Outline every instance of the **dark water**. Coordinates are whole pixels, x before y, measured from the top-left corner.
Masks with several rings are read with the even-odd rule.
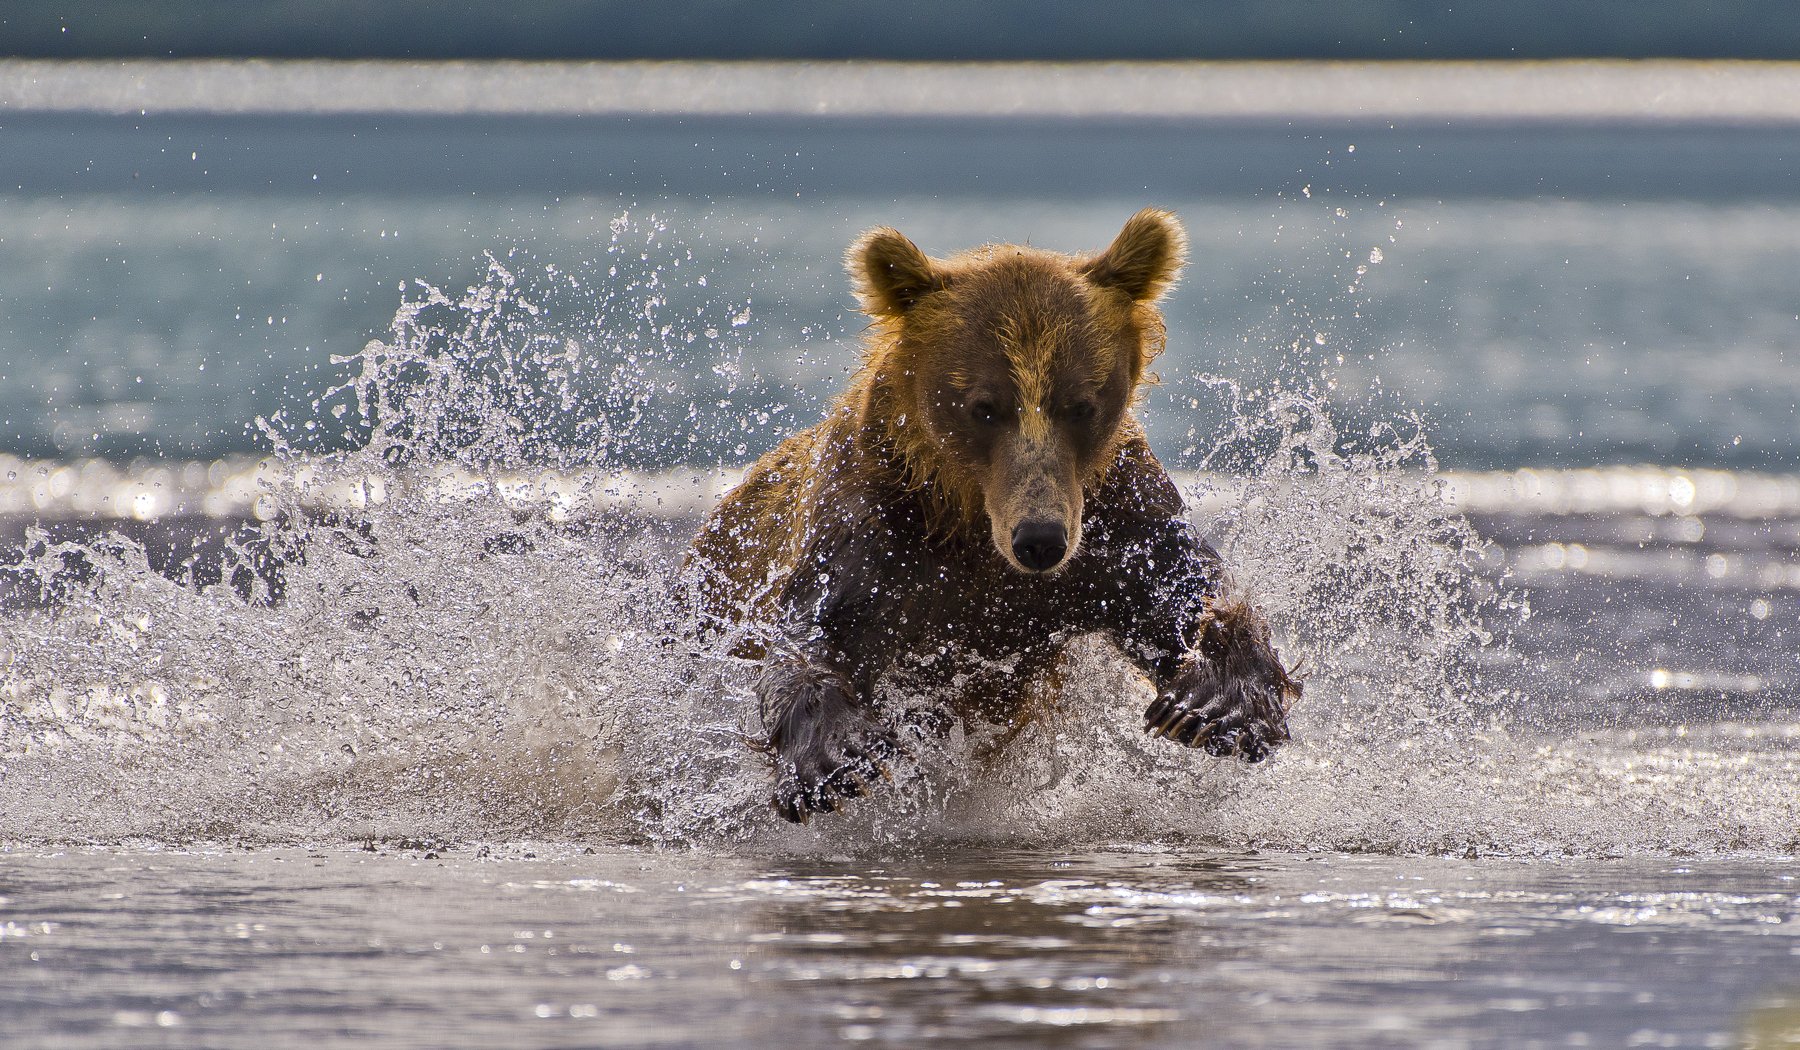
[[[219,1047],[353,1045],[424,1047],[983,1045],[1070,1047],[1277,1047],[1784,1046],[1800,1024],[1800,896],[1786,864],[1742,861],[1466,861],[1413,857],[1193,854],[1155,850],[1055,853],[968,849],[930,857],[739,857],[516,846],[454,849],[12,853],[4,858],[6,980],[0,986],[9,1043],[36,1046]]]
[[[33,119],[0,124],[12,191],[0,196],[0,915],[0,1024],[28,1046],[447,1045],[728,1045],[973,1042],[1082,1046],[1776,1046],[1800,1038],[1792,856],[1800,846],[1800,479],[1794,475],[1799,218],[1789,132],[1134,128],[369,122]],[[1145,413],[1157,448],[1309,682],[1290,747],[1252,769],[1157,745],[1138,730],[1145,691],[1098,642],[1081,643],[1065,720],[984,764],[978,740],[955,734],[855,810],[793,829],[766,811],[767,772],[745,748],[747,667],[673,639],[667,587],[689,534],[743,461],[812,418],[854,364],[857,331],[836,258],[858,228],[891,221],[936,251],[991,238],[1096,248],[1147,198],[1179,208],[1197,245]]]

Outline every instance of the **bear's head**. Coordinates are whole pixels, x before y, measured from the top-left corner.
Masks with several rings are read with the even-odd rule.
[[[900,464],[909,485],[925,492],[958,527],[974,530],[984,523],[1001,557],[1020,573],[1050,573],[1062,568],[1080,547],[1084,492],[1099,482],[1134,426],[1129,413],[1148,364],[1162,349],[1165,328],[1155,303],[1173,283],[1185,256],[1186,238],[1176,217],[1150,208],[1133,215],[1108,249],[1094,256],[1073,256],[1017,245],[988,245],[942,260],[929,258],[897,230],[877,227],[850,247],[846,262],[863,309],[875,319],[860,412]]]

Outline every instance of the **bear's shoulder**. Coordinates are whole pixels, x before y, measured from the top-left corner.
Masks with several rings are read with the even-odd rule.
[[[1095,493],[1095,509],[1107,514],[1140,519],[1164,519],[1184,517],[1185,502],[1178,488],[1152,452],[1144,435],[1140,432],[1131,435],[1122,443],[1114,460]]]

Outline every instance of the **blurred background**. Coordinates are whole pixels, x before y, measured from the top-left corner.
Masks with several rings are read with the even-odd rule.
[[[539,0],[502,4],[447,0],[268,0],[248,4],[231,0],[88,0],[11,5],[0,17],[0,53],[47,57],[290,57],[617,59],[635,58],[996,60],[1181,59],[1472,59],[1652,57],[1789,59],[1800,53],[1800,8],[1784,0],[1722,0],[1702,5],[1669,0],[1516,0],[1503,4],[1459,4],[1436,0],[1366,0],[1353,4],[1298,0],[1251,4],[1220,0],[1127,0],[1102,7],[1073,0],[919,0],[903,4],[847,0],[692,0],[663,4],[616,0]]]
[[[635,466],[741,464],[807,418],[844,382],[860,327],[837,259],[860,228],[893,223],[936,254],[991,240],[1097,250],[1145,203],[1180,211],[1197,248],[1185,282],[1168,303],[1172,340],[1145,410],[1159,451],[1179,465],[1233,467],[1216,453],[1282,390],[1328,401],[1346,443],[1395,426],[1421,428],[1443,466],[1469,470],[1632,464],[1793,470],[1800,384],[1800,126],[1769,81],[1732,81],[1748,63],[1800,54],[1800,6],[1777,2],[1454,5],[1393,0],[1365,3],[949,3],[241,3],[96,1],[8,7],[0,17],[0,454],[49,459],[208,459],[267,450],[261,418],[284,412],[302,446],[334,448],[359,433],[319,400],[356,366],[335,362],[388,333],[403,298],[490,282],[490,255],[543,303],[545,332],[576,341],[585,360],[628,368],[646,390],[607,447],[542,451]],[[1456,114],[1290,106],[1274,114],[1211,113],[1193,90],[1162,113],[1158,73],[1135,60],[1221,60],[1222,91],[1244,100],[1326,68],[1305,61],[1264,70],[1263,60],[1391,60],[1426,72],[1408,97],[1415,104],[1443,85],[1462,89]],[[434,59],[612,60],[693,60],[675,74],[713,109],[633,112],[511,97],[497,114],[483,66],[435,67]],[[1028,114],[939,110],[904,97],[905,78],[872,81],[875,105],[834,116],[831,79],[787,90],[807,67],[775,60],[1012,61],[1045,100]],[[1532,70],[1530,84],[1580,83],[1526,110],[1444,59]],[[436,87],[379,89],[315,59],[391,59]],[[118,70],[192,88],[180,106],[103,95]],[[292,104],[242,103],[245,85],[279,94],[265,65],[219,81],[218,59],[279,58]],[[1060,101],[1054,90],[1089,60],[1117,61],[1090,100]],[[772,60],[754,92],[707,61]],[[1653,111],[1665,79],[1670,94],[1698,91],[1707,104],[1674,116]],[[1719,60],[1591,66],[1590,58]],[[551,65],[582,85],[596,67]],[[604,389],[573,411],[603,411]]]

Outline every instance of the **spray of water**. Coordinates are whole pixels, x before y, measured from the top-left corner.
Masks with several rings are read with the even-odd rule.
[[[718,487],[712,474],[653,475],[649,467],[729,451],[747,423],[730,409],[748,308],[713,296],[685,249],[658,224],[620,219],[609,256],[574,273],[514,257],[490,259],[485,278],[458,295],[422,283],[406,297],[387,336],[339,363],[345,377],[301,419],[271,418],[254,528],[232,537],[208,571],[154,572],[141,546],[117,537],[76,544],[34,530],[6,570],[39,598],[0,621],[0,840],[563,839],[836,851],[978,838],[1042,847],[1177,841],[1226,848],[1527,852],[1771,846],[1784,832],[1740,820],[1710,838],[1704,828],[1735,795],[1692,772],[1681,812],[1649,824],[1594,819],[1595,807],[1645,797],[1609,775],[1606,755],[1515,739],[1478,672],[1495,631],[1517,615],[1518,599],[1482,571],[1484,543],[1443,500],[1422,425],[1403,414],[1348,413],[1369,422],[1347,434],[1324,371],[1289,363],[1278,383],[1212,379],[1220,429],[1200,437],[1190,499],[1308,680],[1292,746],[1253,770],[1144,738],[1138,722],[1149,692],[1096,638],[1076,642],[1061,714],[1000,751],[958,729],[896,771],[896,786],[802,830],[783,825],[765,808],[768,772],[743,739],[756,733],[746,666],[691,641],[670,593],[687,539]]]
[[[728,381],[737,350],[727,337],[745,308],[706,297],[704,277],[675,286],[685,252],[659,225],[619,222],[609,258],[577,275],[492,258],[484,280],[457,296],[424,284],[401,305],[388,336],[345,361],[347,379],[315,401],[311,418],[263,422],[273,453],[261,472],[257,530],[226,548],[223,571],[166,576],[151,571],[141,546],[116,537],[96,543],[55,542],[34,531],[12,572],[35,584],[45,602],[9,617],[1,656],[7,836],[25,838],[341,838],[346,836],[633,835],[615,762],[620,742],[685,680],[661,606],[682,542],[664,517],[635,515],[615,495],[662,434],[647,420],[676,411],[699,418],[695,395],[721,397],[686,378],[695,362]]]

